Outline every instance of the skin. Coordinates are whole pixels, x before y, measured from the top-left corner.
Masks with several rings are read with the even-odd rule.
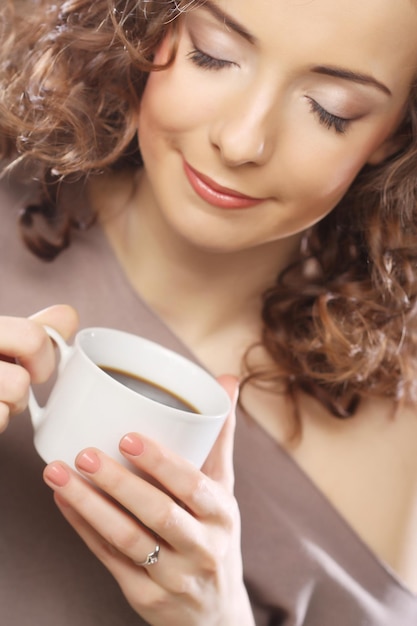
[[[67,341],[75,331],[78,325],[78,316],[74,309],[66,305],[58,305],[36,313],[28,319],[0,316],[0,342],[1,348],[0,371],[0,433],[7,427],[11,415],[21,412],[27,406],[29,383],[42,383],[48,380],[55,368],[55,359],[53,345],[43,330],[42,325],[48,325],[58,331]]]
[[[377,163],[399,147],[395,135],[417,65],[417,8],[408,0],[317,0],[310,2],[256,0],[226,0],[215,3],[251,34],[242,36],[207,9],[198,9],[183,20],[176,62],[169,70],[150,76],[138,117],[138,130],[146,170],[130,180],[109,181],[102,191],[92,189],[93,203],[103,201],[102,224],[131,283],[212,372],[239,374],[239,354],[259,333],[259,294],[296,252],[303,230],[331,211],[365,163]],[[202,473],[145,438],[132,433],[121,441],[121,451],[133,464],[156,478],[167,491],[158,490],[95,450],[83,451],[77,459],[78,470],[91,480],[90,484],[58,461],[45,468],[45,480],[54,491],[57,504],[70,523],[114,575],[133,608],[153,625],[254,625],[242,577],[238,507],[233,495],[232,455],[234,419],[231,415]],[[301,398],[305,437],[294,457],[359,531],[371,544],[377,525],[359,517],[360,501],[349,502],[352,486],[337,464],[353,467],[353,457],[368,491],[363,491],[364,501],[373,493],[368,465],[382,466],[384,502],[371,500],[378,519],[387,519],[395,535],[406,521],[398,512],[403,506],[386,480],[388,473],[399,480],[398,449],[412,461],[416,453],[408,442],[416,440],[415,414],[403,413],[395,426],[375,442],[375,456],[370,460],[369,440],[377,434],[376,415],[392,408],[385,403],[364,407],[353,426],[337,424],[316,402]],[[38,323],[48,323],[67,335],[75,329],[72,310],[52,309],[29,321],[0,319],[0,352],[19,357],[23,367],[34,379],[47,377],[53,367],[52,351]],[[182,167],[184,159],[200,173],[237,192],[262,199],[256,206],[243,210],[224,210],[205,202],[191,187]],[[284,438],[275,416],[287,410],[285,400],[269,400],[254,393],[248,397],[249,408],[268,432],[279,441]],[[154,537],[92,487],[100,487],[161,537],[161,557],[157,565],[144,569],[135,564],[155,548]],[[26,403],[28,378],[26,374],[9,396],[5,385],[3,406],[12,413]],[[336,77],[313,69],[324,65],[368,75],[385,87],[376,87],[374,82]],[[195,65],[201,51],[225,62],[219,70]],[[323,483],[330,464],[321,470],[324,448],[340,482],[337,486]],[[379,537],[374,551],[383,556],[393,547],[387,537]],[[235,376],[220,379],[232,397],[236,395]],[[417,500],[417,480],[407,483],[409,503]],[[2,364],[5,383],[13,378],[14,364]],[[163,42],[156,60],[164,60],[169,42]],[[395,440],[396,454],[384,454],[389,440]],[[15,328],[16,340],[6,344],[9,329]],[[19,339],[19,324],[27,324],[25,337]],[[413,541],[404,539],[404,547],[412,553]],[[334,117],[354,118],[350,123],[335,121]],[[416,571],[407,574],[408,583],[417,577]],[[389,519],[386,501],[396,514]],[[203,298],[209,284],[210,302]],[[417,476],[416,462],[411,475]]]
[[[367,162],[377,163],[388,155],[393,147],[389,139],[401,118],[415,66],[415,47],[404,36],[398,45],[397,31],[410,31],[409,12],[416,24],[415,10],[399,11],[396,5],[381,7],[377,0],[352,5],[349,24],[343,17],[343,9],[329,2],[324,3],[326,18],[321,17],[322,3],[280,2],[273,20],[270,2],[253,3],[228,0],[218,4],[260,39],[258,45],[229,30],[207,10],[195,11],[185,19],[176,63],[168,72],[152,74],[141,105],[139,120],[139,138],[148,174],[143,183],[154,203],[150,211],[155,221],[159,217],[176,233],[195,245],[219,252],[250,251],[269,242],[276,242],[301,231],[327,214],[343,196],[360,169]],[[218,211],[196,198],[182,172],[182,159],[220,184],[264,200],[253,211]],[[314,72],[312,68],[320,65],[335,66],[371,74],[393,91],[391,96],[370,84],[338,79]],[[320,122],[319,114],[312,111],[312,99],[334,115],[356,119],[345,125],[345,133],[339,133]],[[201,69],[190,56],[195,48],[230,63],[221,69]],[[156,60],[165,60],[167,46],[163,46]],[[396,41],[395,54],[387,41]],[[181,201],[181,212],[177,208],[176,197]],[[340,45],[349,39],[350,45]]]

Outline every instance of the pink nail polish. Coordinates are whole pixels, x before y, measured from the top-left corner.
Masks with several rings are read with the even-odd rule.
[[[62,487],[66,485],[70,479],[70,475],[67,469],[58,462],[54,462],[46,466],[44,473],[44,477],[48,483],[48,481],[54,485],[58,487]]]
[[[141,455],[144,449],[144,446],[142,441],[138,435],[131,433],[122,438],[120,445],[120,450],[132,456],[137,456]]]
[[[76,464],[77,468],[88,473],[92,474],[98,471],[100,467],[100,460],[96,453],[90,450],[81,453],[77,456],[76,460]]]

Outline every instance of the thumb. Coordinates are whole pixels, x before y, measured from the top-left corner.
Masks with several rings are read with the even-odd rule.
[[[233,456],[234,438],[236,419],[235,411],[239,392],[239,381],[235,376],[229,375],[223,375],[217,378],[218,381],[228,394],[231,400],[232,404],[231,410],[209,455],[201,470],[212,479],[223,484],[228,490],[233,491],[234,481]]]
[[[75,309],[71,306],[62,304],[63,305],[54,305],[44,309],[34,314],[29,318],[41,325],[47,325],[54,329],[67,341],[77,330],[79,323],[78,315]]]

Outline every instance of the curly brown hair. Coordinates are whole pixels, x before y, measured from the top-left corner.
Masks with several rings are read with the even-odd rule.
[[[403,149],[379,166],[365,167],[337,207],[305,235],[299,261],[281,273],[263,298],[263,343],[277,366],[267,371],[251,370],[250,379],[284,388],[292,394],[301,389],[318,398],[337,418],[352,416],[361,395],[384,395],[400,402],[417,401],[417,344],[416,339],[417,283],[417,85],[412,86],[407,114],[398,132],[402,135]],[[153,53],[167,33],[172,32],[172,56],[174,60],[177,17],[203,0],[68,0],[56,4],[48,0],[31,0],[37,7],[27,15],[25,0],[13,0],[0,11],[0,151],[15,163],[22,159],[39,165],[44,194],[41,204],[29,207],[20,220],[26,244],[38,255],[50,260],[68,243],[73,221],[59,212],[59,181],[87,174],[140,158],[135,138],[137,129],[136,114],[149,71],[164,70],[153,65]],[[39,213],[61,233],[56,244],[39,237],[34,226],[33,213]]]
[[[9,141],[9,149],[17,149],[18,153],[39,161],[58,176],[95,170],[111,165],[125,150],[135,135],[137,110],[148,73],[156,68],[152,62],[153,52],[169,29],[175,28],[175,19],[184,9],[185,1],[138,0],[68,0],[53,4],[48,0],[34,0],[30,16],[25,10],[25,0],[21,0],[22,11],[10,0],[0,14],[3,37],[0,60],[2,91],[0,99],[0,115],[3,138]]]

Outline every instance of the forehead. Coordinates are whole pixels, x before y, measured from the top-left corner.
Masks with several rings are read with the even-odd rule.
[[[310,57],[313,64],[322,63],[346,66],[352,69],[376,75],[381,81],[386,82],[393,91],[407,87],[417,74],[417,0],[215,0],[214,4],[243,24],[257,40],[260,49],[278,59],[285,54],[291,53],[291,60],[303,62],[303,57]]]

